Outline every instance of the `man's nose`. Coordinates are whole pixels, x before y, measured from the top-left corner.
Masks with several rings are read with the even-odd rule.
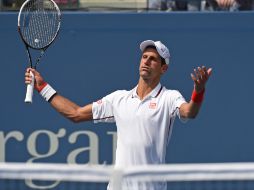
[[[150,65],[150,59],[148,57],[146,60],[145,58],[144,64],[146,65]]]

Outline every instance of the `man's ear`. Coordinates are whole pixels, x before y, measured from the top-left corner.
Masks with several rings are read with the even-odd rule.
[[[167,70],[168,69],[168,65],[167,64],[163,64],[165,65],[162,65],[161,72],[161,74],[164,74]]]

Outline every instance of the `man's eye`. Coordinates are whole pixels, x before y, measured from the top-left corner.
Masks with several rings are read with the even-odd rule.
[[[152,57],[151,56],[151,61],[156,61],[156,58]]]

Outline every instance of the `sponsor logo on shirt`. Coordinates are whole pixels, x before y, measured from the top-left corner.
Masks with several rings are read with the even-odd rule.
[[[102,104],[102,99],[101,99],[97,101],[97,104]]]
[[[157,102],[150,102],[149,107],[151,109],[156,109],[157,104],[155,103]]]

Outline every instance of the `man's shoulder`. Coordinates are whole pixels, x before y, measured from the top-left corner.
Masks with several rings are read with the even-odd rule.
[[[117,90],[115,91],[114,91],[110,94],[108,95],[115,97],[120,97],[129,95],[131,92],[131,90]]]
[[[164,86],[162,92],[164,93],[161,93],[165,96],[175,97],[182,96],[182,94],[178,91],[180,90],[172,89],[168,89],[165,87]]]
[[[180,91],[175,89],[168,89],[164,87],[162,91],[162,97],[166,98],[165,99],[165,100],[169,100],[173,101],[180,98],[180,99],[184,99],[184,97]]]

